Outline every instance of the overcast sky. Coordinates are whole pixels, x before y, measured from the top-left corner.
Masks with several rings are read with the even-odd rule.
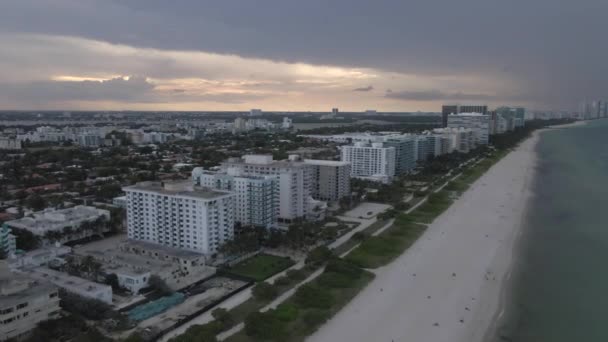
[[[253,107],[271,110],[329,110],[336,106],[342,110],[439,111],[442,103],[484,103],[490,105],[523,105],[530,108],[573,109],[584,99],[608,99],[608,1],[604,0],[302,0],[171,0],[0,0],[0,109],[53,109],[246,110]]]

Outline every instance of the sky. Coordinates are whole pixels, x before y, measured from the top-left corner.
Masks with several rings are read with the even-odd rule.
[[[0,9],[0,109],[45,110],[245,110],[256,108],[271,111],[330,111],[334,106],[343,111],[440,111],[442,104],[476,104],[525,106],[536,109],[575,109],[582,100],[608,99],[608,43],[608,1],[602,0],[305,0],[3,0]]]

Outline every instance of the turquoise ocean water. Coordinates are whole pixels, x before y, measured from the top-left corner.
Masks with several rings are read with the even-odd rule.
[[[584,126],[549,131],[543,133],[537,147],[539,163],[534,184],[534,197],[528,207],[527,221],[517,248],[512,280],[506,294],[506,314],[493,340],[500,341],[535,342],[601,342],[608,341],[608,120],[596,120]]]

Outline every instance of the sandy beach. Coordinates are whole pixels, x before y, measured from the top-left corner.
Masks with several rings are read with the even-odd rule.
[[[483,341],[486,333],[501,314],[501,294],[508,279],[513,251],[525,215],[526,203],[531,195],[530,187],[534,177],[535,157],[534,147],[539,138],[537,133],[496,164],[470,187],[450,208],[435,220],[421,238],[407,251],[392,263],[375,271],[377,278],[339,313],[307,340],[311,342],[342,341],[387,342],[470,342]]]

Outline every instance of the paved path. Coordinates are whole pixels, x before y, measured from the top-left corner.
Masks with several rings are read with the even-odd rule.
[[[340,246],[348,241],[355,234],[364,230],[370,226],[377,221],[376,217],[369,219],[352,218],[350,217],[338,216],[338,219],[346,221],[350,221],[359,222],[359,226],[358,226],[347,233],[341,236],[329,245],[328,246],[329,249],[334,249]]]
[[[298,284],[293,288],[287,291],[278,297],[270,303],[260,309],[260,312],[265,312],[271,309],[274,309],[282,303],[291,297],[297,290],[301,286],[314,280],[324,272],[325,268],[324,267],[317,270],[304,280]],[[222,341],[230,337],[244,329],[244,323],[240,323],[235,326],[229,330],[223,332],[216,336],[219,341]]]

